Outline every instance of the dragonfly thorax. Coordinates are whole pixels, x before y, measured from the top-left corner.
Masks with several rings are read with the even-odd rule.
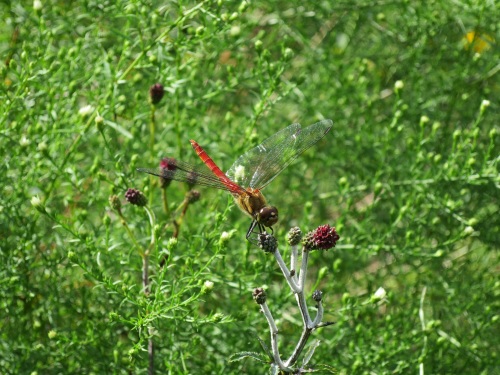
[[[247,188],[244,192],[234,196],[236,202],[240,209],[254,219],[258,223],[269,228],[278,221],[278,211],[276,207],[268,205],[264,196],[259,189]]]

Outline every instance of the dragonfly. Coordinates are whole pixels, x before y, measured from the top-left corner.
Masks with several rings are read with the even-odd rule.
[[[196,141],[190,140],[192,147],[203,163],[203,165],[197,166],[172,158],[167,158],[162,168],[137,168],[138,171],[157,176],[167,181],[173,180],[193,184],[197,184],[227,191],[232,195],[237,206],[253,220],[246,234],[246,239],[251,242],[250,238],[257,228],[259,234],[266,233],[266,227],[273,233],[272,226],[278,222],[279,217],[277,208],[268,204],[262,192],[282,171],[300,155],[324,137],[332,129],[333,121],[326,119],[304,128],[300,124],[295,123],[279,131],[265,140],[259,145],[240,156],[225,174],[222,170]]]

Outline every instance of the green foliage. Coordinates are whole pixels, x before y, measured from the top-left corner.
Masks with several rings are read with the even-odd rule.
[[[308,364],[328,374],[382,374],[495,374],[498,370],[500,200],[498,102],[500,87],[498,77],[500,11],[493,1],[471,0],[465,2],[363,1],[201,1],[77,1],[40,1],[1,2],[0,49],[1,54],[0,146],[3,154],[0,211],[0,367],[4,373],[147,373],[149,340],[154,341],[157,373],[215,374],[264,373],[270,366],[250,359],[231,361],[244,353],[255,358],[267,358],[257,337],[268,338],[268,328],[251,295],[253,287],[266,285],[268,301],[280,329],[280,351],[286,358],[300,335],[300,317],[273,260],[243,240],[249,222],[223,193],[200,188],[200,201],[186,204],[186,185],[172,182],[163,195],[157,180],[135,172],[135,167],[155,167],[166,156],[198,162],[188,143],[195,138],[225,170],[240,154],[294,121],[307,125],[325,117],[334,120],[334,130],[266,189],[266,198],[280,209],[280,222],[276,229],[281,251],[290,226],[299,224],[304,232],[326,222],[336,227],[342,239],[334,251],[311,254],[310,287],[322,289],[326,320],[337,323],[312,333],[321,342]],[[125,203],[127,188],[141,189],[149,204],[144,208]],[[157,105],[150,104],[148,88],[159,81],[166,93]],[[143,292],[143,260],[149,263],[149,294]],[[123,207],[111,209],[109,197],[117,194]],[[382,286],[388,295],[380,300],[372,296]],[[162,205],[167,198],[169,214]]]

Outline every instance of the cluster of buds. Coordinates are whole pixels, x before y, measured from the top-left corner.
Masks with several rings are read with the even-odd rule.
[[[130,204],[142,207],[146,205],[147,204],[147,200],[145,196],[139,190],[131,188],[129,188],[125,194],[125,198]]]
[[[276,239],[273,235],[266,233],[259,233],[257,237],[257,245],[265,252],[269,253],[273,253],[276,251],[277,247],[278,244]]]
[[[326,224],[327,225],[322,225],[307,234],[302,241],[305,250],[309,251],[312,250],[327,250],[335,246],[340,237],[336,231],[335,227],[331,227],[330,225]]]

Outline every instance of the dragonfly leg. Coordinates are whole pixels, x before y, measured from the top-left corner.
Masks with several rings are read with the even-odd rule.
[[[254,232],[255,227],[259,225],[259,230],[260,228],[260,227],[259,223],[255,220],[253,220],[248,230],[246,235],[246,239],[251,242],[250,239],[250,237]]]
[[[248,241],[257,245],[258,243],[257,236],[264,233],[268,233],[265,226],[258,222],[254,220],[251,224],[247,232],[246,237]],[[269,227],[271,234],[275,233],[274,232],[272,227]]]

